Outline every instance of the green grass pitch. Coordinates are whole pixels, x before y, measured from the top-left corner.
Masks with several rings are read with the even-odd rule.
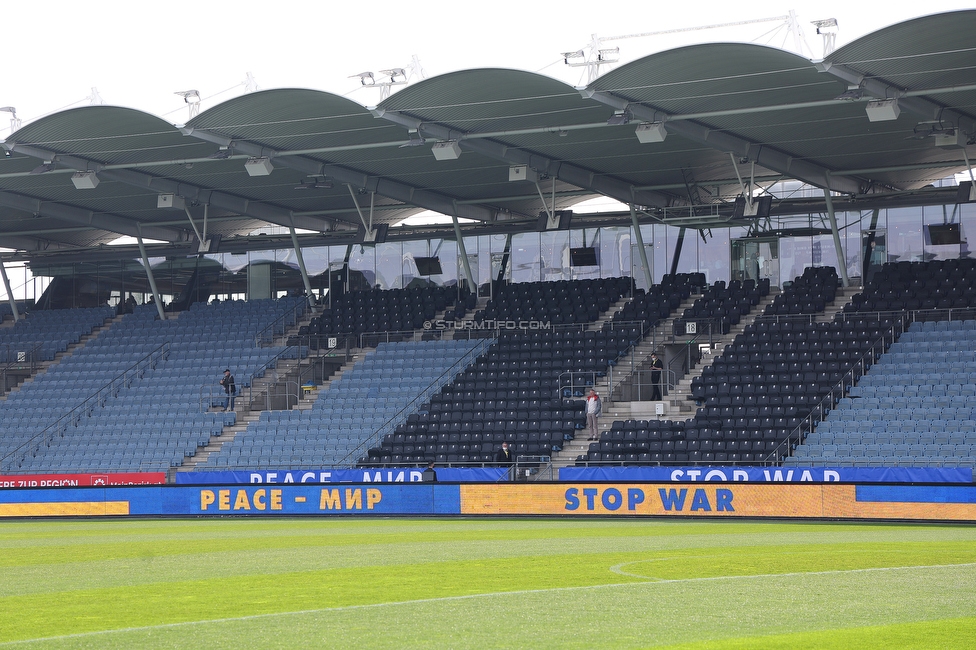
[[[976,527],[639,519],[250,519],[210,520],[49,520],[0,522],[0,649],[19,648],[593,648],[667,647],[672,648],[973,648],[976,643]]]

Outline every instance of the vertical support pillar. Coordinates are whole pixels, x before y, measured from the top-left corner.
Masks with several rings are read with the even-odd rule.
[[[470,262],[467,255],[459,222],[456,213],[452,215],[452,220],[455,233],[458,250],[461,257],[467,284],[470,291],[477,296],[477,286],[471,274]]]
[[[635,207],[631,203],[630,208],[632,227],[634,231],[634,237],[638,246],[640,260],[643,268],[647,287],[653,287],[652,276],[647,257],[645,247],[637,217]]]
[[[311,304],[313,300],[313,295],[302,252],[294,227],[290,225],[289,229],[294,249],[305,289],[307,303]]]
[[[153,295],[154,300],[160,320],[166,320],[165,314],[162,303],[161,297],[158,291],[150,265],[149,259],[145,249],[143,240],[140,234],[137,238],[138,244],[149,282]]]
[[[829,188],[824,188],[824,194],[834,245],[843,287],[849,287],[849,281],[846,264],[846,260],[841,243],[834,210]]]
[[[6,272],[5,263],[0,260],[0,277],[2,277],[2,282],[8,298],[9,303],[11,307],[15,322],[19,320],[20,317],[15,298],[14,298],[8,277]]]
[[[684,227],[680,227],[674,251],[672,257],[672,261],[670,273],[672,276],[676,275],[685,236],[686,228]]]
[[[865,245],[862,251],[862,286],[866,286],[871,262],[871,247],[875,240],[877,224],[879,219],[880,209],[873,209],[869,234],[865,241]]]

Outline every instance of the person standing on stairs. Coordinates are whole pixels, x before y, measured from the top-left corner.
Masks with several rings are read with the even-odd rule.
[[[663,399],[661,389],[661,384],[662,372],[664,368],[663,362],[655,353],[651,353],[651,380],[652,388],[651,401],[660,401]]]
[[[228,398],[228,401],[224,411],[233,411],[237,392],[235,380],[229,369],[225,369],[224,374],[219,383],[223,387]]]
[[[599,396],[594,389],[591,389],[586,399],[586,408],[585,408],[587,427],[590,441],[595,441],[599,439],[598,419],[602,413],[602,403]]]

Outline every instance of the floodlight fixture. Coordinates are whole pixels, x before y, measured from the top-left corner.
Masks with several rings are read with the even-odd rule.
[[[585,55],[583,50],[581,49],[571,52],[563,52],[562,55],[564,59],[564,63],[571,66],[583,63],[585,64]]]
[[[872,101],[867,103],[866,107],[866,111],[869,121],[874,122],[896,120],[900,113],[900,108],[897,99],[888,99],[886,100]]]
[[[597,53],[597,61],[603,63],[613,63],[619,61],[619,47],[613,47],[615,48],[599,49]]]
[[[274,168],[269,157],[251,157],[245,163],[245,169],[250,177],[270,175]]]
[[[174,93],[184,98],[185,103],[190,104],[196,103],[200,103],[201,99],[200,94],[198,90],[188,90],[186,91],[178,91]]]
[[[95,189],[99,183],[99,179],[94,171],[79,171],[72,175],[71,180],[76,189],[83,190]]]
[[[379,72],[389,78],[389,83],[396,84],[407,84],[407,76],[404,68],[390,68],[392,69],[380,70]]]
[[[461,154],[461,150],[457,141],[451,140],[452,141],[438,142],[432,146],[432,152],[436,160],[453,160],[458,159]]]
[[[17,131],[20,127],[23,121],[19,119],[16,114],[16,108],[12,106],[6,106],[4,107],[0,107],[0,112],[7,112],[11,114],[10,123],[10,128],[11,132]]]
[[[188,106],[189,116],[191,120],[199,114],[201,99],[199,91],[194,89],[184,91],[178,91],[173,93],[183,97],[185,102]]]
[[[838,23],[836,18],[827,18],[829,19],[817,20],[811,22],[817,29],[817,34],[821,34],[826,32],[831,31],[830,28],[838,28]]]
[[[362,86],[371,86],[375,85],[375,77],[373,72],[369,71],[365,71],[354,75],[349,76],[348,78],[359,78]]]
[[[615,113],[607,120],[607,124],[612,126],[615,125],[623,125],[629,123],[631,119],[631,117],[629,113],[625,111],[615,111]]]

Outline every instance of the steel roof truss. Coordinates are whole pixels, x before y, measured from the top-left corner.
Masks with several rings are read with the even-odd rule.
[[[104,179],[117,181],[131,186],[148,190],[161,194],[175,194],[191,200],[196,200],[239,214],[286,227],[293,227],[319,231],[324,230],[323,220],[296,216],[291,211],[281,207],[251,200],[237,195],[149,174],[131,169],[102,169],[100,164],[82,157],[64,154],[29,145],[7,142],[4,146],[9,150],[43,160],[51,160],[56,158],[59,164],[81,171],[94,171]]]
[[[83,225],[122,235],[137,236],[141,233],[133,220],[117,215],[98,213],[62,203],[46,201],[0,190],[0,205],[36,215]],[[170,228],[150,227],[142,231],[152,238],[172,242],[185,241],[184,233]]]
[[[637,119],[648,122],[666,122],[668,131],[721,151],[731,152],[741,157],[747,157],[763,167],[789,176],[815,186],[847,194],[860,194],[865,190],[856,180],[832,177],[828,169],[810,162],[796,159],[787,153],[728,133],[691,120],[679,120],[669,121],[667,114],[648,106],[632,102],[611,92],[583,89],[581,95],[620,110],[627,110]]]
[[[206,141],[229,147],[238,152],[251,156],[266,156],[285,166],[310,175],[325,175],[340,183],[351,184],[396,201],[443,214],[451,214],[453,204],[451,199],[432,191],[414,187],[385,177],[373,177],[364,172],[346,167],[325,163],[303,156],[284,154],[251,141],[233,139],[213,131],[185,128],[184,134]],[[459,216],[480,221],[494,221],[495,211],[483,206],[473,205],[466,205]]]
[[[373,109],[374,115],[410,129],[415,129],[426,137],[446,141],[455,140],[461,148],[493,159],[517,165],[524,165],[558,179],[584,189],[588,189],[625,203],[635,202],[641,205],[664,208],[672,203],[671,197],[659,193],[636,190],[634,186],[616,178],[600,175],[595,172],[564,161],[554,160],[517,147],[512,147],[491,139],[483,138],[436,123],[427,123],[416,117],[402,112]]]

